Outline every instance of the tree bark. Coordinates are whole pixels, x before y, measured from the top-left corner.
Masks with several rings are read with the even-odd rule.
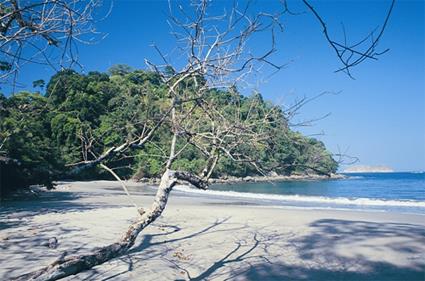
[[[95,249],[89,253],[84,255],[76,255],[67,257],[65,253],[56,261],[45,267],[36,271],[28,273],[13,279],[23,281],[31,280],[44,281],[57,280],[89,269],[126,253],[134,244],[137,237],[140,232],[160,216],[164,210],[170,193],[177,180],[174,176],[174,172],[167,169],[163,175],[153,203],[150,209],[145,212],[137,221],[130,225],[128,229],[118,242],[99,248]]]

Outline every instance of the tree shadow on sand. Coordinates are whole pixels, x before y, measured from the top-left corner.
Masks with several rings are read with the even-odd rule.
[[[90,247],[88,243],[79,242],[78,244],[71,241],[63,240],[59,237],[65,234],[69,236],[78,236],[82,242],[89,236],[84,234],[84,229],[77,227],[66,227],[56,223],[44,223],[32,228],[25,229],[25,232],[19,231],[10,233],[6,238],[1,236],[0,243],[0,262],[1,266],[0,275],[0,280],[8,280],[13,277],[23,274],[23,270],[29,271],[28,269],[39,266],[57,259],[60,255],[64,253],[63,246],[68,249],[66,252],[71,255],[77,253]],[[57,237],[56,242],[60,246],[50,245],[50,238]],[[56,236],[50,235],[52,233],[56,233]],[[23,264],[30,265],[26,268]]]
[[[110,205],[102,203],[88,203],[86,202],[82,203],[77,200],[91,195],[80,191],[79,193],[63,191],[45,191],[47,192],[42,192],[36,197],[32,197],[26,200],[24,199],[5,201],[0,201],[0,230],[10,227],[13,227],[13,223],[9,222],[4,222],[8,219],[15,219],[28,218],[35,215],[40,215],[50,213],[66,213],[76,211],[81,211],[102,208],[117,207],[117,205]]]
[[[156,225],[162,232],[144,235],[138,244],[126,255],[119,258],[120,262],[127,265],[119,270],[93,270],[80,277],[84,280],[128,280],[128,273],[152,259],[161,259],[167,261],[171,271],[175,273],[175,280],[293,280],[297,281],[306,280],[324,281],[331,280],[351,281],[358,280],[374,281],[379,280],[399,281],[403,280],[424,281],[425,264],[421,248],[414,245],[425,245],[425,230],[423,226],[410,224],[394,223],[379,223],[330,219],[318,220],[310,224],[311,234],[295,238],[292,233],[272,233],[266,229],[254,230],[244,225],[227,225],[229,218],[217,221],[195,232],[173,238],[183,230],[175,225]],[[234,245],[218,259],[200,270],[197,263],[196,252],[192,253],[195,258],[191,260],[185,260],[171,254],[176,252],[175,242],[191,243],[190,239],[200,239],[200,236],[217,232],[222,232],[223,238],[230,235],[233,231],[246,232],[243,239],[236,240]],[[359,243],[376,250],[390,250],[397,255],[409,255],[417,259],[412,259],[409,265],[402,266],[382,260],[373,260],[367,255],[358,255],[347,256],[337,250],[342,246],[349,245],[353,243]],[[301,262],[293,264],[286,262],[284,245],[290,245]],[[373,244],[376,239],[395,237],[400,238],[397,243],[391,242],[377,245]],[[171,239],[159,240],[154,238],[163,237],[167,239],[167,235],[172,235]],[[276,245],[282,247],[280,252],[276,252]]]
[[[318,220],[310,224],[310,234],[296,237],[292,232],[277,233],[271,225],[269,229],[256,229],[243,224],[229,222],[231,217],[217,220],[193,232],[185,232],[178,224],[169,224],[163,220],[154,224],[152,233],[144,234],[127,254],[110,262],[112,266],[104,267],[100,266],[73,277],[77,280],[131,280],[133,271],[137,276],[149,269],[149,261],[160,260],[167,262],[162,266],[168,266],[167,274],[174,274],[174,280],[314,280],[318,281],[333,280],[353,281],[358,280],[384,280],[395,281],[408,280],[425,281],[425,262],[423,254],[425,245],[425,228],[420,225],[397,223],[384,223],[330,219]],[[226,251],[223,247],[228,247],[229,243],[214,246],[221,251],[218,259],[198,262],[203,256],[195,251],[191,253],[192,258],[187,260],[176,254],[179,247],[207,238],[201,236],[213,234],[220,235],[225,239],[237,233],[243,236],[234,240],[235,244]],[[372,258],[367,254],[356,254],[355,249],[351,252],[350,245],[359,243],[372,250],[412,257],[407,265],[401,265],[384,258],[380,259]],[[297,257],[298,261],[291,260],[285,253],[293,251],[292,255]],[[341,247],[349,248],[341,253]],[[377,239],[383,240],[376,243]]]
[[[389,281],[412,280],[425,281],[425,258],[423,253],[425,242],[425,228],[419,225],[395,223],[379,223],[330,219],[316,221],[310,224],[312,231],[309,235],[293,239],[298,255],[304,263],[300,265],[292,265],[281,262],[276,263],[264,262],[249,265],[233,271],[227,280],[340,280],[348,281],[361,280],[385,280]],[[408,254],[413,258],[408,266],[402,266],[386,261],[373,260],[366,255],[356,254],[352,256],[345,255],[338,250],[342,246],[350,245],[354,243],[359,243],[372,250],[380,251],[389,250],[396,255]],[[397,238],[403,241],[395,243],[390,241],[375,246],[373,241],[384,238]]]
[[[121,276],[133,270],[135,264],[143,264],[145,261],[159,258],[168,261],[176,269],[184,270],[174,261],[168,258],[171,252],[175,252],[175,250],[171,245],[175,245],[175,243],[200,237],[207,234],[211,234],[219,232],[224,232],[241,230],[246,226],[242,225],[233,227],[227,227],[226,224],[230,219],[232,217],[225,217],[227,218],[217,219],[212,223],[194,232],[180,236],[162,240],[157,239],[163,237],[165,238],[169,235],[179,234],[182,230],[178,225],[155,223],[153,226],[157,228],[160,232],[149,234],[144,234],[139,242],[125,255],[119,258],[119,260],[127,265],[125,269],[110,275],[111,272],[103,273],[94,269],[91,273],[84,277],[84,280],[100,280],[104,281],[109,280],[115,280]],[[224,229],[217,229],[221,226],[226,227]],[[161,247],[160,251],[157,247]],[[127,280],[125,276],[123,280]]]
[[[292,266],[283,264],[259,264],[251,266],[247,269],[232,275],[234,276],[226,280],[245,280],[249,281],[260,280],[283,280],[299,281],[304,280],[326,281],[330,280],[335,281],[400,281],[404,280],[409,281],[424,281],[424,273],[419,271],[408,268],[398,267],[388,263],[372,262],[368,264],[372,270],[367,272],[332,271],[325,268],[308,268],[300,266]]]
[[[284,237],[277,235],[273,236],[267,235],[259,239],[259,232],[251,233],[252,239],[249,244],[239,242],[222,257],[202,272],[194,276],[190,274],[191,268],[183,267],[176,263],[176,267],[186,273],[187,278],[180,280],[292,280],[341,280],[345,281],[364,280],[387,280],[391,281],[410,280],[416,280],[421,281],[425,280],[425,262],[423,252],[424,248],[413,245],[425,245],[425,230],[423,226],[395,223],[379,223],[330,219],[316,221],[310,224],[312,230],[311,234],[301,237],[295,238],[290,241],[294,246],[298,256],[304,262],[295,265],[286,264],[284,256],[275,262],[272,256],[280,253],[269,253],[268,248]],[[407,254],[415,258],[406,267],[385,261],[374,260],[366,255],[345,256],[339,253],[338,248],[342,245],[348,245],[359,242],[368,247],[377,250],[390,250],[396,255]],[[405,241],[395,243],[390,241],[379,245],[373,245],[373,239],[390,238],[400,238]]]

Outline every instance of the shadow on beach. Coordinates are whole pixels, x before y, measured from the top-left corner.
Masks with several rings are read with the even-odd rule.
[[[122,207],[130,206],[119,183],[106,181],[100,182],[58,182],[58,186],[63,187],[69,185],[73,185],[69,191],[62,190],[40,191],[35,194],[23,196],[7,200],[0,201],[0,230],[9,227],[8,225],[2,225],[2,218],[8,217],[17,218],[28,217],[34,215],[40,215],[50,213],[65,213],[99,209]],[[136,186],[129,186],[128,189],[132,191],[133,196],[153,196],[154,192],[146,187],[141,190]],[[121,201],[118,201],[117,198],[125,198]]]
[[[388,243],[375,246],[370,240],[395,237],[400,238],[407,238],[411,242],[416,242],[420,245],[425,245],[425,229],[420,226],[408,224],[388,223],[379,223],[330,219],[317,220],[310,225],[313,229],[312,234],[292,240],[297,244],[297,251],[300,258],[303,262],[317,261],[317,266],[299,266],[282,263],[264,262],[247,266],[233,272],[230,279],[247,280],[340,280],[348,281],[361,280],[388,280],[392,281],[409,280],[416,280],[421,281],[425,280],[425,263],[423,250],[408,243]],[[365,247],[380,251],[385,255],[385,250],[391,249],[396,255],[409,254],[417,258],[408,266],[399,266],[391,263],[370,260],[367,255],[357,254],[351,257],[339,254],[337,249],[341,246],[352,244],[354,242],[363,243]],[[340,267],[333,270],[332,267]]]
[[[184,241],[183,245],[193,239],[203,239],[198,236],[210,234],[214,232],[222,232],[223,238],[237,231],[245,231],[246,226],[241,225],[237,227],[234,225],[226,227],[229,218],[218,221],[196,232],[186,235],[155,242],[159,236],[167,237],[177,235],[182,229],[175,225],[163,225],[167,230],[162,233],[144,235],[142,240],[127,255],[120,258],[127,266],[124,270],[117,272],[92,272],[83,280],[126,280],[126,274],[135,270],[138,274],[136,267],[153,259],[162,259],[168,261],[168,267],[173,267],[176,275],[185,275],[174,280],[307,280],[314,280],[318,281],[333,280],[353,281],[358,280],[387,280],[391,281],[410,280],[424,281],[425,274],[425,263],[423,256],[422,249],[411,246],[411,242],[425,244],[425,229],[421,226],[408,224],[388,223],[376,223],[329,219],[315,221],[310,225],[313,229],[311,234],[304,236],[291,238],[289,243],[293,245],[302,264],[295,264],[285,263],[284,248],[280,253],[270,248],[282,242],[285,237],[281,235],[270,235],[257,231],[253,232],[248,230],[245,238],[235,242],[221,258],[215,260],[210,264],[199,271],[194,269],[202,267],[197,263],[198,259],[190,260],[175,254],[178,246],[174,243]],[[383,253],[389,248],[395,254],[410,254],[418,259],[403,267],[393,263],[372,260],[366,255],[357,255],[350,257],[339,254],[337,250],[340,246],[354,242],[368,243],[374,239],[391,237],[406,238],[410,242],[402,243],[390,243],[382,245],[373,245],[372,241],[367,247],[380,247]],[[167,245],[167,250],[155,248],[161,245]],[[204,253],[198,258],[202,260],[209,253]],[[198,252],[191,253],[195,258]],[[123,274],[123,279],[118,278]]]
[[[78,194],[74,192],[68,192],[62,191],[60,192],[42,192],[35,197],[25,198],[21,198],[13,200],[0,202],[0,230],[11,227],[10,223],[3,222],[7,219],[19,219],[28,218],[32,216],[53,213],[64,213],[78,211],[83,211],[98,208],[108,208],[108,206],[103,204],[91,204],[79,202],[78,199],[84,197],[84,194]]]
[[[319,219],[311,222],[308,226],[309,232],[295,232],[285,228],[284,217],[280,226],[242,223],[239,217],[227,217],[211,216],[201,221],[174,212],[163,217],[142,233],[135,246],[125,255],[66,280],[138,280],[147,273],[146,280],[152,277],[158,280],[312,280],[320,281],[331,280],[353,281],[358,280],[387,280],[391,281],[412,280],[425,281],[425,230],[424,226],[405,223],[375,222],[335,219]],[[14,234],[0,244],[0,263],[4,266],[0,278],[10,278],[27,272],[22,270],[48,263],[58,257],[61,251],[70,249],[69,254],[85,251],[93,247],[89,239],[103,240],[80,227],[64,226],[59,220],[52,224],[49,219],[44,225],[30,225],[27,233],[12,232],[26,222],[19,218],[47,212],[65,213],[95,209],[102,213],[104,208],[117,206],[102,204],[100,210],[97,203],[86,204],[77,199],[84,195],[71,192],[61,192],[50,196],[48,192],[31,204],[21,201],[3,205],[0,211],[0,231],[6,230]],[[58,249],[53,250],[40,246],[45,240],[30,232],[37,226],[39,235],[54,233],[58,237],[63,237],[63,242]],[[10,219],[3,222],[6,216]],[[17,219],[10,218],[17,215]]]

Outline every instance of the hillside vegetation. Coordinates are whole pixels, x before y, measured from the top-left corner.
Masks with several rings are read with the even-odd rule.
[[[165,87],[155,73],[139,70],[134,70],[124,66],[114,66],[108,73],[92,72],[85,75],[69,70],[56,73],[47,84],[44,95],[39,92],[21,92],[9,97],[0,94],[0,156],[2,193],[33,184],[43,184],[51,187],[51,181],[63,178],[86,179],[111,178],[108,174],[98,168],[93,168],[78,174],[69,174],[67,165],[96,157],[115,143],[124,142],[126,138],[143,130],[143,125],[132,120],[154,120],[168,107]],[[268,129],[271,133],[266,145],[258,147],[254,151],[244,152],[257,160],[261,165],[263,171],[274,172],[281,175],[302,174],[329,174],[336,171],[337,164],[322,142],[315,139],[306,137],[290,129],[284,112],[279,109],[279,114],[270,118],[275,118]],[[161,174],[165,155],[171,140],[167,123],[159,129],[155,137],[141,149],[111,160],[117,174],[125,178],[157,177]],[[254,94],[249,97],[238,94],[235,88],[233,93],[216,89],[209,92],[208,100],[220,106],[222,114],[231,119],[234,114],[249,115],[261,119],[263,110],[277,106],[263,100],[261,94]],[[246,163],[232,161],[224,156],[220,160],[212,177],[258,175],[258,170]],[[205,164],[197,149],[188,147],[175,163],[176,168],[188,171],[199,171]],[[96,155],[87,155],[85,148],[89,145]],[[33,84],[41,88],[44,84],[40,80]]]

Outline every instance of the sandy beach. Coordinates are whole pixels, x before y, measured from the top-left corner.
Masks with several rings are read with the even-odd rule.
[[[143,231],[131,251],[126,255],[64,280],[345,280],[425,280],[425,215],[399,213],[277,208],[255,204],[234,198],[211,198],[200,196],[184,196],[178,193],[172,195],[165,211],[160,219]],[[78,253],[116,241],[126,229],[128,225],[138,214],[117,182],[96,181],[92,182],[61,182],[56,191],[41,193],[38,199],[33,199],[3,202],[0,211],[0,280],[6,280],[51,263],[65,251],[69,254]],[[155,190],[143,184],[130,183],[133,200],[140,206],[149,207]],[[58,242],[56,248],[48,246],[48,242],[54,236]]]

